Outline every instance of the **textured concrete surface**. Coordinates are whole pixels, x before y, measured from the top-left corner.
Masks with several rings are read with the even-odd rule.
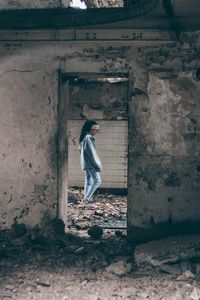
[[[1,61],[0,82],[0,94],[1,112],[0,125],[2,145],[1,150],[0,172],[1,198],[1,228],[12,226],[13,220],[33,226],[43,223],[56,214],[58,202],[57,191],[57,131],[58,117],[57,113],[58,95],[58,70],[64,73],[76,72],[125,73],[129,75],[130,88],[129,109],[129,130],[128,223],[130,237],[138,229],[148,233],[161,224],[168,228],[187,222],[199,222],[200,218],[199,200],[200,178],[199,143],[199,91],[200,87],[198,78],[194,75],[199,66],[199,33],[190,33],[181,35],[180,42],[162,43],[137,43],[124,41],[120,42],[81,42],[0,42]]]
[[[180,49],[172,44],[159,47],[145,47],[141,48],[139,59],[141,63],[147,71],[137,77],[134,85],[136,94],[133,98],[129,109],[129,113],[134,113],[136,117],[131,124],[134,129],[134,139],[130,138],[129,174],[133,175],[129,189],[129,201],[128,219],[130,223],[129,230],[132,240],[149,239],[170,234],[198,229],[199,211],[199,134],[199,81],[193,76],[196,66],[195,62],[199,52],[198,47],[192,45],[198,45],[198,39],[195,33],[193,39],[186,34],[181,36]],[[185,43],[185,36],[190,48]]]

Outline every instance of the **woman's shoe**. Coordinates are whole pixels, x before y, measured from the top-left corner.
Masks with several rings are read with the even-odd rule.
[[[89,203],[93,203],[95,201],[93,197],[89,199],[88,200]]]
[[[93,198],[87,199],[89,198],[84,198],[83,201],[89,203],[95,202],[94,201],[94,199]]]

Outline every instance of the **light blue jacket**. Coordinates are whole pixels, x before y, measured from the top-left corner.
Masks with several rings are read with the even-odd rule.
[[[80,144],[80,150],[81,166],[83,170],[91,169],[95,169],[95,171],[100,172],[102,169],[102,165],[99,157],[96,150],[95,140],[91,134],[87,134],[84,138],[82,142]]]

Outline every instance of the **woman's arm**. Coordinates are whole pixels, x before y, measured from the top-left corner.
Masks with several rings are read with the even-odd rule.
[[[86,136],[84,151],[84,156],[87,163],[93,167],[98,171],[101,171],[102,167],[100,159],[98,155],[93,141],[92,140],[92,139],[89,135],[87,138]]]

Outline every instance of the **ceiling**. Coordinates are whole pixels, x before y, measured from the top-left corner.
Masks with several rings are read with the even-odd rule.
[[[16,9],[0,11],[0,29],[26,29],[49,28],[102,28],[125,28],[154,29],[195,30],[200,30],[200,0],[80,0],[87,5],[88,9],[83,10],[71,8],[34,9]]]

